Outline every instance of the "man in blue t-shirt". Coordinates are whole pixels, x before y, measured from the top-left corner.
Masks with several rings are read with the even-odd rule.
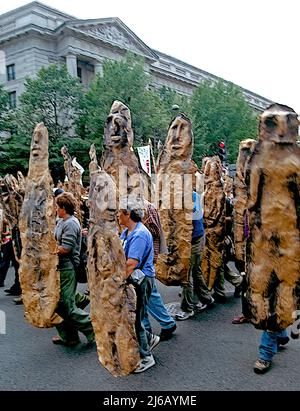
[[[176,320],[185,320],[194,315],[194,309],[201,310],[214,303],[214,300],[211,296],[202,274],[201,266],[201,260],[205,242],[205,234],[203,222],[203,213],[201,205],[200,196],[193,190],[192,197],[194,206],[193,211],[193,229],[191,243],[192,246],[188,277],[188,281],[182,284],[182,292],[181,311],[176,314]]]
[[[126,271],[128,278],[135,288],[137,298],[136,317],[135,327],[139,345],[141,359],[138,368],[133,372],[138,373],[142,372],[155,365],[155,361],[151,351],[160,341],[159,336],[154,335],[146,331],[143,322],[145,314],[145,309],[151,294],[154,283],[155,276],[155,272],[153,260],[154,256],[153,240],[150,232],[141,222],[144,213],[143,209],[128,207],[128,209],[119,211],[119,222],[121,226],[126,227],[120,236],[123,246],[126,258]]]

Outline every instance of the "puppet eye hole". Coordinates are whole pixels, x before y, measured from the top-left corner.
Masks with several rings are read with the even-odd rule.
[[[275,116],[269,116],[271,117],[267,117],[265,121],[266,126],[271,128],[275,128],[277,126],[277,122]]]

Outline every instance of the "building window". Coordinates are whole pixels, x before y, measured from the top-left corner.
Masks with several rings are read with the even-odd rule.
[[[77,68],[77,77],[78,77],[80,82],[82,83],[82,68],[78,67]]]
[[[16,76],[15,75],[15,64],[10,64],[12,65],[8,65],[6,66],[7,76],[7,81],[15,80]]]
[[[16,91],[14,91],[9,93],[9,104],[11,109],[15,109],[16,107],[17,100],[16,97]]]

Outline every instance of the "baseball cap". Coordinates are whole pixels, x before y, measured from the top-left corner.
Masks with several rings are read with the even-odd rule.
[[[61,194],[65,192],[64,191],[62,188],[55,188],[54,187],[53,192],[54,197],[56,197]]]

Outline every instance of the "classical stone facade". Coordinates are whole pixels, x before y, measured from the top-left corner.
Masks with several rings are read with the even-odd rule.
[[[104,59],[121,60],[129,50],[143,57],[145,61],[145,71],[152,75],[152,86],[157,88],[163,86],[171,88],[182,94],[191,95],[197,84],[203,80],[208,79],[215,81],[218,77],[165,54],[151,49],[139,38],[118,18],[108,18],[81,20],[35,1],[0,16],[0,81],[10,93],[11,105],[15,104],[24,87],[25,76],[33,76],[44,66],[54,63],[66,63],[69,72],[73,75],[79,77],[84,85],[88,85],[95,73],[102,73],[102,64]],[[254,109],[262,111],[271,101],[248,90],[242,89],[245,96]]]

